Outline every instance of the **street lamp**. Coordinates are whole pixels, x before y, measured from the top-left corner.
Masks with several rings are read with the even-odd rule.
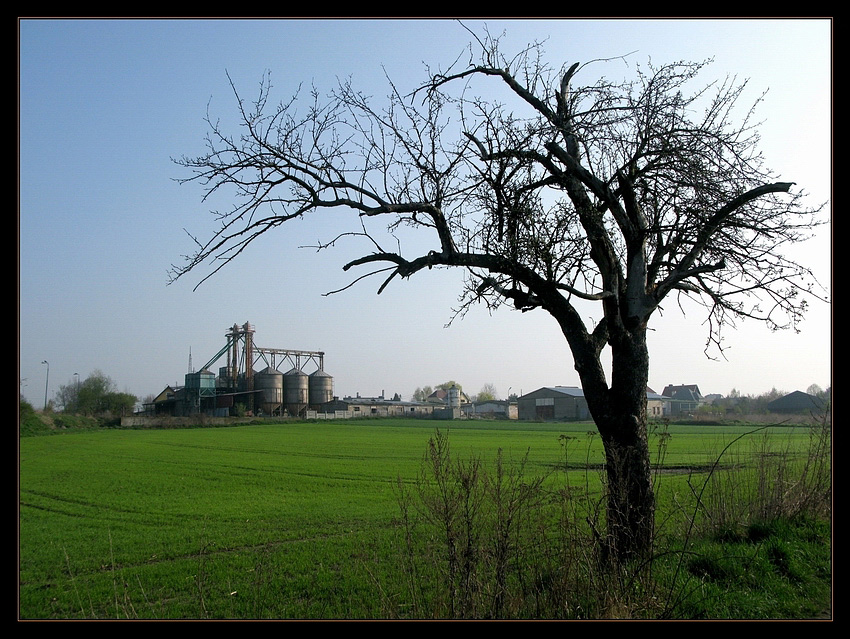
[[[44,405],[44,409],[46,412],[47,404],[48,391],[49,377],[49,362],[45,360],[41,363],[47,365],[47,369],[45,387]]]

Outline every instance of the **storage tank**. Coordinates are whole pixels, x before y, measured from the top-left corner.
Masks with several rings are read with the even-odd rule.
[[[449,408],[459,408],[461,403],[460,400],[460,392],[458,388],[453,384],[448,390],[448,404]]]
[[[260,409],[265,413],[273,415],[280,413],[283,402],[283,389],[284,385],[282,373],[268,366],[267,368],[254,375],[254,388]]]
[[[317,409],[319,405],[332,401],[333,397],[333,377],[320,369],[309,375],[309,405]]]
[[[200,391],[201,395],[214,394],[215,388],[215,375],[211,371],[205,370],[197,372],[187,373],[185,377],[185,388],[195,391]]]
[[[293,416],[299,416],[306,410],[309,400],[309,382],[308,377],[304,372],[297,368],[293,368],[283,376],[283,394],[285,409]]]

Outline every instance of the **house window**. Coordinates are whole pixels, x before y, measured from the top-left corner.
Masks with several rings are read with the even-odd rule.
[[[554,400],[553,396],[548,398],[538,398],[534,401],[536,406],[554,406]]]

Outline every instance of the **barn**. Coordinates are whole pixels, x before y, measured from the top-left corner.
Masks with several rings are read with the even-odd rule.
[[[544,387],[519,397],[517,403],[519,420],[547,421],[579,421],[591,419],[582,388],[567,386],[553,386],[551,387]]]
[[[801,391],[795,391],[791,393],[772,401],[767,404],[767,409],[772,413],[795,414],[817,412],[822,412],[825,408],[825,402],[816,396],[810,395]]]
[[[518,419],[534,421],[583,421],[591,419],[588,407],[582,388],[570,386],[554,386],[541,388],[518,398],[517,405]],[[647,413],[650,418],[657,418],[663,414],[667,414],[666,403],[669,399],[654,392],[651,388],[647,387]]]

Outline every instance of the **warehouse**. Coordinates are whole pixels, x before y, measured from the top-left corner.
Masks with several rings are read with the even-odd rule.
[[[518,419],[522,420],[545,421],[579,421],[591,419],[582,388],[569,386],[554,386],[552,387],[544,387],[519,397],[517,401]]]
[[[772,413],[797,414],[818,414],[826,410],[827,403],[819,397],[800,391],[795,391],[768,403],[766,408]]]

